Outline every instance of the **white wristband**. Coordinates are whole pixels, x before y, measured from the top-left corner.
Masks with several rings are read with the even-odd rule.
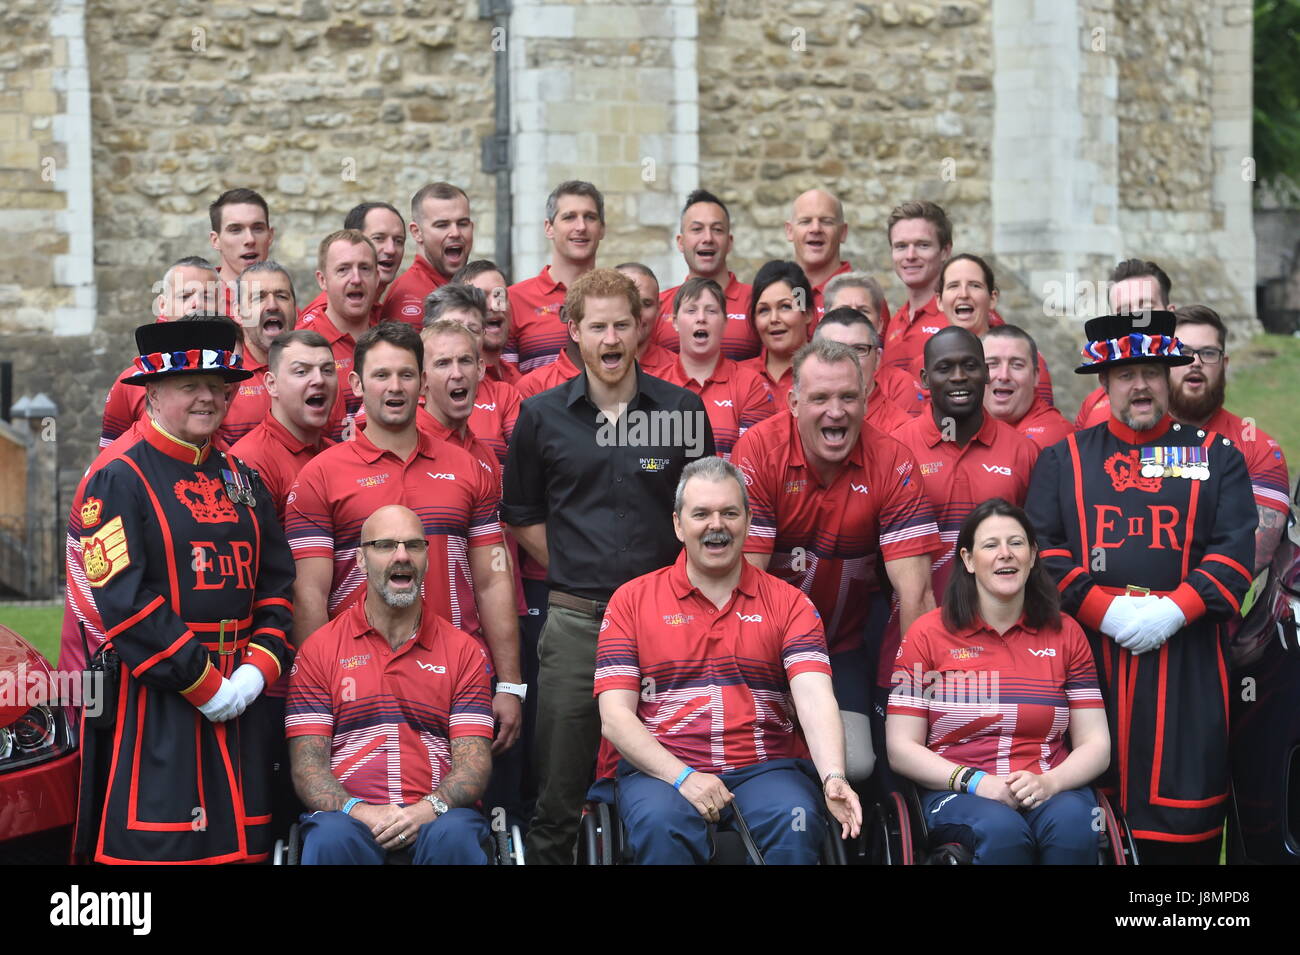
[[[517,684],[502,682],[498,682],[495,688],[495,692],[500,693],[505,693],[517,696],[521,701],[525,700],[528,687],[527,684]]]

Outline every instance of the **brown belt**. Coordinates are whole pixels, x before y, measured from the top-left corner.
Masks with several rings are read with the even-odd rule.
[[[549,595],[549,604],[558,607],[574,611],[595,618],[603,618],[607,606],[607,602],[596,601],[578,597],[561,591],[552,590]]]

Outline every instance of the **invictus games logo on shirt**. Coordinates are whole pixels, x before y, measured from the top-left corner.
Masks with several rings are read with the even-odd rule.
[[[665,614],[662,618],[666,626],[683,626],[693,622],[693,615],[689,614],[676,613],[671,615]]]
[[[783,493],[792,494],[801,492],[808,484],[806,479],[793,480],[786,481],[783,486]]]
[[[950,653],[954,659],[961,660],[968,660],[977,658],[984,649],[982,646],[975,646],[963,647],[950,649]]]
[[[942,462],[929,462],[920,465],[920,470],[922,475],[929,475],[937,472],[942,468],[943,464]]]
[[[362,487],[373,487],[381,485],[385,483],[389,476],[388,472],[371,475],[365,477],[356,479],[356,483]]]
[[[639,464],[642,471],[654,473],[666,471],[670,465],[669,459],[661,458],[639,458]]]
[[[628,410],[626,404],[620,404],[617,417],[612,423],[603,413],[597,416],[597,445],[603,447],[682,448],[690,459],[703,455],[705,436],[710,431],[706,411],[653,410],[647,411],[638,409]],[[642,470],[653,470],[642,463]],[[661,459],[641,459],[653,461]]]
[[[339,660],[340,668],[346,670],[352,670],[368,664],[370,658],[370,654],[360,654]]]

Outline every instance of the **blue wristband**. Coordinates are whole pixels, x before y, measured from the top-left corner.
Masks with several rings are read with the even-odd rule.
[[[978,784],[987,774],[985,771],[977,771],[966,784],[966,792],[969,794],[975,794]]]
[[[352,797],[346,801],[342,809],[342,810],[345,815],[350,815],[352,808],[365,801],[358,797]]]
[[[687,766],[677,778],[673,784],[675,789],[679,790],[688,777],[696,771]]]

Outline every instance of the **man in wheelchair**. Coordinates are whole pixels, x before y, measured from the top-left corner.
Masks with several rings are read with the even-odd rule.
[[[487,822],[475,806],[485,790],[491,770],[492,708],[485,653],[472,637],[422,609],[421,588],[428,566],[428,545],[419,516],[404,506],[390,505],[377,509],[363,524],[356,563],[368,581],[363,599],[339,614],[302,644],[291,672],[286,724],[293,783],[308,812],[301,817],[303,864],[384,864],[388,854],[411,848],[414,864],[488,864],[492,844]]]
[[[733,805],[738,807],[767,864],[816,864],[824,841],[828,811],[845,837],[858,835],[862,817],[858,798],[844,777],[843,729],[833,691],[822,623],[811,602],[795,588],[753,567],[742,555],[751,517],[741,472],[713,456],[689,464],[676,488],[674,528],[685,549],[673,565],[630,581],[613,594],[600,629],[595,680],[603,734],[621,757],[613,782],[631,856],[637,864],[703,864],[710,858],[710,824],[731,825]]]

